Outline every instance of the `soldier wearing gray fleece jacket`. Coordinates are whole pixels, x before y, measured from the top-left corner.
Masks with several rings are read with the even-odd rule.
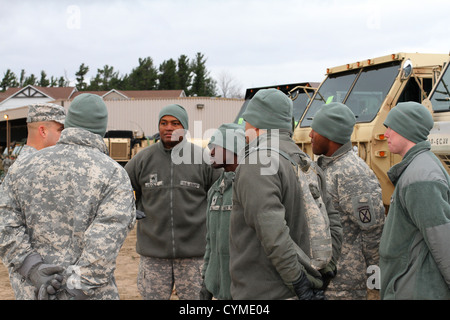
[[[169,105],[161,110],[159,122],[161,141],[139,152],[125,167],[129,175],[136,197],[137,210],[144,212],[146,217],[137,221],[137,251],[141,256],[138,280],[138,287],[144,299],[169,299],[174,283],[180,299],[197,299],[201,284],[201,267],[206,244],[206,198],[208,190],[221,173],[205,162],[202,157],[203,149],[187,141],[184,136],[181,141],[177,138],[184,135],[183,130],[188,129],[188,118],[185,109],[178,105]]]
[[[426,139],[433,125],[432,116],[423,105],[413,102],[405,102],[397,105],[389,113],[384,124],[388,128],[385,133],[390,151],[403,157],[402,161],[394,166],[387,173],[395,187],[380,244],[381,299],[450,299],[450,193],[449,176],[438,159],[430,150],[431,145]]]
[[[281,91],[275,89],[259,90],[249,103],[243,116],[246,122],[246,134],[250,144],[243,150],[247,155],[237,168],[235,181],[233,187],[233,207],[230,222],[230,255],[231,293],[233,299],[323,299],[324,280],[331,275],[326,271],[328,265],[319,269],[303,263],[302,259],[311,252],[315,244],[309,239],[314,230],[309,225],[307,211],[312,204],[302,200],[303,191],[290,161],[267,150],[261,150],[251,153],[252,148],[262,147],[275,148],[290,156],[296,162],[314,166],[313,161],[301,151],[291,138],[292,118],[292,101]],[[338,212],[332,206],[322,184],[322,195],[326,204],[332,240],[332,256],[335,263],[340,253],[342,237],[342,229]],[[326,177],[321,176],[324,183]]]

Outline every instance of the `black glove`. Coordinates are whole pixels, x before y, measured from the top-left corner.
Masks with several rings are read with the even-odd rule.
[[[300,300],[325,300],[324,292],[321,290],[314,290],[311,283],[304,272],[302,272],[298,280],[292,283],[292,284],[294,291],[299,299]]]
[[[210,293],[206,287],[206,286],[203,280],[201,289],[199,293],[199,299],[202,300],[212,300],[213,296],[212,293]]]
[[[330,282],[337,274],[337,269],[336,265],[332,262],[330,262],[324,269],[320,270],[321,275],[323,280],[323,286],[319,289],[323,290],[326,290]]]
[[[144,212],[139,210],[136,210],[136,219],[140,220],[141,219],[146,218],[146,216]]]
[[[327,300],[327,297],[326,299],[325,295],[324,291],[319,289],[320,290],[314,289],[313,288],[314,296],[312,300]]]

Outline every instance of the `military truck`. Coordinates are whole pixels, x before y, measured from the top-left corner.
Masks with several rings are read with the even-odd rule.
[[[351,139],[355,150],[361,158],[365,160],[375,173],[379,180],[382,187],[383,201],[387,208],[394,188],[387,175],[388,168],[402,160],[399,155],[390,154],[384,133],[386,129],[383,123],[389,111],[399,102],[414,101],[421,103],[428,98],[449,58],[449,54],[395,53],[389,55],[358,61],[327,69],[325,78],[316,91],[305,112],[294,132],[294,140],[304,152],[313,157],[309,134],[311,130],[310,125],[317,110],[324,104],[332,102],[340,102],[345,104],[355,113],[356,123]],[[435,118],[441,115],[435,112]],[[450,119],[450,115],[446,119]]]
[[[450,173],[450,67],[449,69],[450,59],[445,66],[437,83],[432,90],[428,98],[421,103],[426,106],[432,113],[435,124],[428,138],[431,144],[431,149],[438,157],[448,172]]]
[[[148,146],[152,143],[152,140],[148,139],[143,135],[138,137],[137,133],[129,130],[111,130],[106,132],[104,139],[105,144],[107,145],[110,157],[118,162],[123,166],[142,149]]]
[[[299,83],[295,83],[279,85],[250,88],[246,89],[245,100],[234,122],[242,125],[244,121],[242,116],[248,104],[251,99],[259,90],[266,89],[274,88],[279,90],[290,96],[293,101],[294,126],[296,126],[298,122],[302,117],[310,100],[311,100],[319,83],[315,82],[303,82]]]

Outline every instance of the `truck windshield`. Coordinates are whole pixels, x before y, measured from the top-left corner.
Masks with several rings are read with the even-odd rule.
[[[369,122],[373,120],[382,104],[391,87],[399,71],[400,61],[393,62],[381,65],[368,67],[361,70],[356,70],[352,72],[340,73],[334,76],[330,75],[325,81],[317,93],[302,122],[300,127],[306,127],[310,126],[314,115],[322,104],[333,102],[340,102],[345,104],[352,110],[355,115],[357,122]],[[358,73],[360,74],[350,93],[347,95]]]
[[[290,96],[293,101],[293,114],[295,125],[296,127],[304,113],[308,104],[310,101],[314,93],[314,89],[310,88],[300,88],[294,92],[292,92]]]
[[[301,123],[301,127],[309,127],[312,121],[315,114],[322,105],[326,103],[337,102],[343,102],[343,101],[356,77],[360,70],[355,70],[353,71],[336,74],[330,74],[316,93],[306,113],[304,118]]]
[[[308,88],[304,90],[299,88],[298,92],[293,94],[294,98],[293,98],[293,114],[294,120],[296,125],[303,115],[310,100],[314,93],[314,88]],[[244,120],[242,116],[247,107],[248,104],[251,99],[246,99],[243,104],[234,122],[238,124],[243,124]]]
[[[441,78],[437,85],[435,90],[430,98],[432,104],[433,110],[438,112],[449,111],[450,109],[450,73],[448,65],[444,72]]]

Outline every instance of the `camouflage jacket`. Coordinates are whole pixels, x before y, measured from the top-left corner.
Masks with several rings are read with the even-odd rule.
[[[373,172],[364,161],[353,152],[351,141],[337,150],[331,157],[321,156],[316,161],[325,173],[327,184],[327,189],[332,199],[335,209],[339,211],[344,234],[340,259],[337,267],[338,273],[331,283],[327,291],[358,290],[366,291],[367,267],[371,265],[378,265],[379,259],[378,250],[385,217],[385,211],[382,200],[381,188],[378,180]]]
[[[25,145],[21,150],[19,155],[17,159],[15,160],[21,159],[25,157],[38,151],[37,149],[31,146],[27,145]]]
[[[135,218],[134,197],[128,175],[122,167],[105,154],[107,150],[103,140],[100,136],[79,128],[68,128],[63,131],[57,144],[39,151],[22,159],[17,166],[13,166],[1,186],[0,201],[0,256],[10,272],[11,284],[17,299],[35,299],[34,288],[19,275],[18,271],[27,257],[38,252],[46,263],[60,265],[66,268],[65,277],[72,286],[82,290],[92,299],[119,299],[118,293],[114,278],[114,273],[117,255],[130,229],[134,226]]]

